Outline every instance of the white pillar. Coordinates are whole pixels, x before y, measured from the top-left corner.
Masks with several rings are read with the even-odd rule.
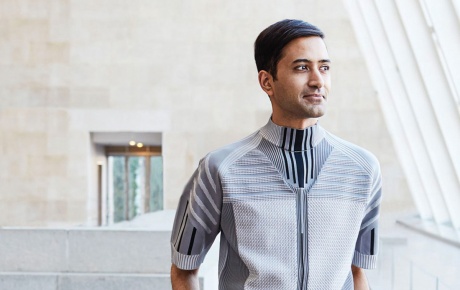
[[[398,124],[401,128],[408,142],[402,146],[407,146],[413,157],[415,166],[410,170],[418,172],[421,184],[425,190],[425,199],[429,201],[434,218],[436,222],[441,223],[449,222],[450,218],[443,195],[431,162],[427,148],[421,134],[421,129],[414,115],[411,103],[409,102],[407,90],[399,72],[398,66],[399,64],[396,60],[384,27],[384,15],[383,11],[378,11],[377,7],[373,1],[358,1],[364,20],[369,31],[369,36],[372,43],[376,56],[375,61],[381,70],[382,76],[379,80],[380,85],[385,94],[380,94],[381,102],[387,104],[392,107],[393,113],[399,120]],[[420,193],[413,193],[415,199],[423,198]],[[395,141],[395,146],[401,146],[399,139]]]
[[[414,157],[410,151],[407,138],[400,124],[401,123],[392,102],[388,102],[382,97],[390,95],[384,82],[380,81],[384,78],[375,50],[374,46],[370,39],[368,31],[357,1],[355,0],[345,0],[345,5],[348,10],[352,24],[356,32],[358,42],[364,54],[370,75],[375,87],[378,92],[380,103],[386,123],[394,142],[396,152],[400,161],[407,178],[409,187],[420,215],[424,218],[433,218],[433,213],[426,197],[425,189],[422,184],[419,172],[412,169],[416,168]]]
[[[395,3],[412,49],[413,54],[419,66],[419,70],[433,109],[436,118],[432,122],[438,122],[439,126],[439,132],[438,136],[430,136],[430,140],[437,139],[438,146],[434,147],[429,146],[429,151],[432,155],[433,166],[442,189],[442,193],[446,202],[449,213],[452,219],[452,223],[456,228],[460,228],[460,184],[456,168],[460,167],[460,152],[459,148],[460,140],[460,118],[456,103],[444,71],[442,65],[442,61],[439,57],[437,49],[432,37],[433,28],[428,26],[419,2],[416,0],[396,0]],[[410,11],[410,17],[407,17],[407,11]]]

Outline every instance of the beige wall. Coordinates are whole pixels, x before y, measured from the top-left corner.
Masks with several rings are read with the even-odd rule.
[[[183,186],[201,157],[209,151],[251,133],[266,122],[270,115],[269,101],[259,88],[253,56],[253,42],[260,31],[271,23],[284,18],[299,18],[312,22],[324,30],[333,65],[333,91],[330,97],[330,109],[321,123],[333,132],[374,152],[381,161],[386,188],[384,210],[411,208],[412,202],[389,135],[345,10],[340,0],[314,1],[217,1],[85,0],[0,0],[0,225],[56,226],[94,223],[95,205],[93,167],[96,163],[90,144],[90,132],[138,131],[163,133],[165,208],[174,208]]]

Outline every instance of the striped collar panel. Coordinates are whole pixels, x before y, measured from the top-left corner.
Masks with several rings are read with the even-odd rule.
[[[268,122],[265,126],[260,129],[260,133],[264,138],[278,147],[283,148],[288,151],[304,151],[313,148],[319,144],[324,137],[325,133],[323,128],[318,125],[318,123],[312,126],[308,127],[304,129],[295,129],[276,125],[270,118]]]

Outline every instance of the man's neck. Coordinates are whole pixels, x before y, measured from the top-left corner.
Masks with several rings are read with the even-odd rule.
[[[312,126],[316,124],[318,119],[316,118],[299,119],[287,118],[281,118],[277,116],[273,115],[272,114],[272,118],[271,118],[273,123],[279,126],[302,130],[308,127]]]

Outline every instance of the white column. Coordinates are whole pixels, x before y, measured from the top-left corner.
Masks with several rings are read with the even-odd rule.
[[[453,3],[449,0],[438,0],[434,1],[428,0],[419,0],[420,5],[425,16],[428,26],[431,27],[431,36],[439,58],[443,70],[451,92],[455,102],[460,106],[460,21],[457,17]],[[456,163],[454,161],[454,166],[456,166],[457,175],[460,179],[460,162]],[[460,150],[454,150],[453,154],[460,155]],[[460,160],[458,156],[453,156],[454,160]]]
[[[417,0],[395,0],[396,6],[417,63],[436,118],[432,121],[437,121],[439,125],[440,136],[430,136],[430,138],[438,138],[438,145],[441,147],[429,148],[431,154],[433,154],[433,163],[449,213],[452,219],[452,223],[456,228],[460,228],[460,184],[456,170],[460,165],[460,154],[459,150],[460,138],[460,117],[457,109],[457,105],[451,91],[437,51],[435,45],[431,36],[432,30],[427,24],[422,9]],[[408,11],[410,11],[410,16],[406,16]]]
[[[408,139],[401,125],[402,122],[396,112],[394,104],[389,98],[391,98],[391,94],[388,89],[386,82],[382,81],[384,77],[375,48],[370,38],[370,34],[366,23],[357,1],[353,0],[345,0],[345,4],[348,9],[351,21],[358,36],[357,39],[365,58],[374,86],[378,92],[379,99],[386,123],[394,142],[396,152],[406,175],[411,192],[418,210],[422,218],[432,218],[433,214],[430,204],[426,197],[426,192],[420,175],[418,171],[412,169],[417,168],[413,154],[410,149]]]
[[[450,1],[452,4],[453,9],[456,15],[458,21],[460,22],[460,0],[450,0]]]
[[[374,1],[358,1],[365,23],[369,30],[369,35],[374,47],[377,58],[376,60],[379,65],[383,77],[380,81],[387,91],[387,95],[379,95],[383,98],[382,102],[389,103],[398,117],[400,125],[407,140],[407,145],[414,159],[415,166],[412,170],[418,171],[422,185],[426,193],[425,198],[430,202],[434,218],[439,223],[449,222],[450,218],[443,195],[431,162],[427,148],[421,134],[421,129],[414,115],[411,103],[409,101],[407,91],[400,74],[394,54],[389,44],[389,40],[383,24],[384,20],[380,10],[378,11]],[[422,198],[419,193],[413,193],[416,199]],[[400,146],[398,141],[395,141],[396,146]]]

